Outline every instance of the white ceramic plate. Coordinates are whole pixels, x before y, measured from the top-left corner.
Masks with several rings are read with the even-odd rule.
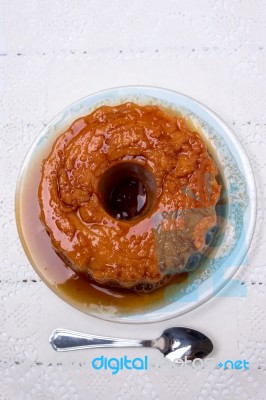
[[[25,250],[34,268],[47,285],[58,295],[73,306],[91,315],[101,318],[121,322],[138,322],[142,323],[158,321],[179,315],[193,309],[217,294],[234,275],[244,259],[251,241],[255,224],[256,210],[256,195],[253,174],[249,161],[241,145],[229,127],[215,114],[207,108],[192,98],[176,92],[160,88],[139,86],[130,86],[111,89],[90,95],[74,103],[55,117],[44,129],[34,142],[25,160],[18,180],[16,204],[17,220],[20,237]],[[224,230],[216,241],[216,248],[212,256],[207,257],[196,271],[190,273],[187,280],[182,284],[171,284],[163,289],[163,296],[160,301],[152,306],[147,310],[132,310],[126,313],[112,304],[103,306],[93,302],[89,304],[74,302],[64,294],[56,282],[56,276],[49,276],[47,265],[51,260],[46,259],[44,252],[41,258],[37,255],[44,242],[49,246],[49,239],[39,221],[37,209],[31,209],[31,196],[37,196],[37,190],[40,177],[41,162],[48,154],[55,139],[69,127],[74,120],[91,112],[96,108],[102,105],[114,105],[123,103],[128,101],[132,101],[142,105],[155,104],[177,112],[181,112],[183,116],[189,118],[213,148],[214,154],[225,183],[222,197],[225,201],[218,206],[217,213],[224,222]],[[29,219],[31,224],[40,224],[37,234],[32,239],[29,227]],[[71,276],[72,271],[67,270],[67,274]]]

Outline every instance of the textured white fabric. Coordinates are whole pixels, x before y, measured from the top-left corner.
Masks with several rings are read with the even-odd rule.
[[[266,1],[262,0],[144,0],[45,0],[2,0],[0,22],[0,70],[1,78],[0,121],[1,135],[0,158],[0,248],[0,400],[112,399],[131,400],[139,399],[236,400],[266,400],[266,260],[265,242],[266,174],[266,47]],[[256,228],[246,265],[240,269],[239,276],[247,289],[247,297],[236,298],[228,287],[224,297],[218,296],[194,311],[173,320],[144,326],[119,325],[94,319],[75,310],[58,298],[44,285],[31,267],[21,247],[16,228],[14,209],[14,195],[16,182],[22,162],[33,140],[47,122],[57,113],[75,100],[101,89],[129,84],[137,84],[161,86],[185,93],[204,103],[222,117],[234,130],[249,156],[255,173],[258,195],[258,214]],[[137,338],[150,338],[159,336],[163,329],[175,325],[190,326],[203,331],[213,339],[215,347],[213,355],[216,361],[247,359],[250,363],[250,371],[237,371],[208,368],[196,371],[191,368],[182,368],[167,361],[155,350],[91,350],[58,354],[50,348],[48,337],[53,329],[60,327],[98,334]],[[102,354],[108,357],[149,355],[149,369],[145,371],[122,371],[113,376],[109,371],[97,371],[92,369],[90,360]]]

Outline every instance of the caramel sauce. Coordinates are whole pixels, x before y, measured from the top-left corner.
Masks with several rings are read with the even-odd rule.
[[[40,171],[41,165],[41,160],[45,157],[44,153],[40,151],[35,157],[31,164],[31,171],[27,175],[27,179],[22,180],[18,188],[16,203],[16,209],[18,228],[24,249],[31,263],[41,278],[48,286],[52,290],[71,305],[86,313],[97,313],[107,315],[127,315],[144,312],[149,310],[158,308],[165,303],[164,291],[169,285],[177,284],[183,287],[187,280],[188,274],[186,273],[179,274],[174,277],[164,286],[150,293],[137,293],[124,289],[105,287],[99,285],[83,276],[76,273],[68,267],[63,262],[53,249],[48,235],[39,219],[40,209],[38,201],[38,188],[41,175]]]

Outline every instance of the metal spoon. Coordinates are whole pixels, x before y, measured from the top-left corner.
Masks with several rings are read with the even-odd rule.
[[[91,348],[116,347],[148,347],[155,348],[161,351],[165,357],[172,361],[179,359],[193,360],[196,358],[203,358],[213,351],[213,345],[210,339],[203,334],[193,329],[182,327],[174,327],[172,328],[166,329],[158,339],[148,340],[124,339],[99,336],[95,336],[88,334],[62,329],[56,329],[49,338],[49,341],[54,350],[59,351],[65,351]]]

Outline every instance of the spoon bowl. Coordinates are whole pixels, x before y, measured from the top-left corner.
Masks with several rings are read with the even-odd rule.
[[[173,327],[175,328],[170,328],[164,331],[160,338],[156,340],[164,339],[164,348],[159,350],[163,353],[166,358],[172,361],[178,359],[182,359],[193,360],[196,358],[202,359],[211,353],[213,349],[213,345],[211,340],[205,335],[198,331],[189,328],[181,327]]]

